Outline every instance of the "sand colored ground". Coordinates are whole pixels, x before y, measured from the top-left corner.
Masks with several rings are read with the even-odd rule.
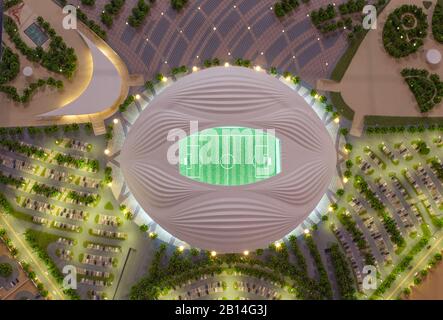
[[[436,1],[432,1],[433,5],[428,11],[424,8],[421,0],[391,0],[379,17],[377,29],[369,31],[340,83],[332,83],[328,81],[320,80],[317,87],[321,90],[340,92],[344,100],[355,112],[353,127],[351,133],[358,136],[363,128],[364,115],[410,117],[419,117],[423,116],[419,111],[415,98],[401,75],[401,71],[405,68],[415,68],[426,69],[433,73],[439,74],[443,79],[443,63],[435,67],[431,67],[426,61],[426,51],[434,47],[443,53],[443,46],[432,39],[431,25],[432,15]],[[389,14],[396,8],[404,4],[415,4],[423,9],[428,14],[429,26],[429,33],[424,45],[419,52],[402,59],[394,59],[385,51],[382,41],[383,27]],[[443,103],[431,110],[427,116],[436,117],[443,117]]]
[[[21,56],[21,71],[26,66],[33,66],[34,74],[29,81],[21,74],[11,83],[19,88],[23,88],[27,82],[43,77],[53,76],[55,78],[63,80],[65,86],[63,90],[59,91],[50,88],[37,92],[31,102],[25,105],[14,103],[7,99],[4,94],[0,94],[0,104],[2,109],[6,111],[0,119],[0,126],[30,126],[70,123],[92,122],[96,128],[96,133],[103,133],[103,120],[112,115],[127,95],[131,84],[126,66],[114,51],[102,40],[80,22],[77,29],[94,42],[97,47],[114,63],[123,80],[120,97],[113,106],[109,106],[104,112],[88,116],[82,116],[42,119],[36,116],[62,107],[77,99],[85,90],[91,80],[93,68],[92,57],[88,47],[76,30],[65,30],[62,26],[63,13],[60,7],[50,0],[41,0],[37,1],[23,0],[35,16],[43,16],[70,47],[75,49],[78,59],[78,68],[72,80],[68,80],[62,76],[51,73],[37,64],[32,64]],[[14,49],[14,46],[10,43],[7,35],[5,35],[7,45]],[[22,38],[27,37],[22,34]]]
[[[409,299],[414,300],[443,300],[443,264],[439,264],[436,268],[431,271],[423,282],[419,286],[415,286],[413,290]]]

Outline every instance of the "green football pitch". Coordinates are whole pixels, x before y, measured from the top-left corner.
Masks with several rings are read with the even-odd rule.
[[[179,170],[181,175],[205,183],[216,185],[234,186],[254,183],[271,177],[280,173],[280,140],[272,133],[257,129],[234,127],[218,127],[204,130],[188,136],[179,141]]]

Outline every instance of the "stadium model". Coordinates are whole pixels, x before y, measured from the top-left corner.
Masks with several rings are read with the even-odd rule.
[[[312,211],[324,194],[333,176],[336,163],[336,155],[331,138],[318,116],[299,94],[277,79],[261,72],[239,67],[216,67],[188,75],[167,88],[151,102],[131,129],[121,153],[121,167],[130,190],[146,212],[168,232],[193,246],[223,253],[258,249],[282,238],[297,227]],[[167,141],[168,136],[176,130],[189,132],[192,121],[198,121],[200,133],[200,147],[196,148],[196,143],[190,145],[185,141],[185,146],[196,149],[205,149],[212,161],[210,165],[202,163],[202,153],[197,159],[198,164],[189,165],[195,153],[189,152],[189,157],[183,157],[183,140],[179,149],[180,166],[167,158],[177,141]],[[243,152],[233,152],[229,146],[223,146],[223,140],[233,146],[232,140],[223,135],[223,127],[236,126],[235,131],[241,134],[240,128],[263,129],[263,134],[254,135],[254,147],[247,136],[237,137]],[[263,139],[264,130],[275,130],[275,136],[280,142],[280,147],[276,147],[276,139]],[[182,175],[185,167],[191,169],[193,178]],[[268,160],[253,164],[251,153],[257,158]],[[275,169],[281,160],[281,172],[275,175],[280,169]],[[228,178],[235,179],[235,183],[228,183]],[[248,179],[257,183],[246,183]],[[252,165],[256,170],[247,169]],[[208,136],[209,128],[213,134]]]

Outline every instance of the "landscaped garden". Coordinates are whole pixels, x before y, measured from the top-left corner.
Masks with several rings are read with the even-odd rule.
[[[171,0],[171,6],[174,10],[179,11],[183,10],[187,4],[188,2],[188,0]]]
[[[271,282],[283,287],[288,287],[288,291],[300,299],[331,299],[332,295],[329,281],[319,255],[316,244],[307,236],[310,250],[315,256],[316,265],[320,268],[321,276],[319,281],[309,277],[306,268],[306,263],[298,248],[298,240],[291,239],[289,250],[284,243],[272,244],[267,250],[258,250],[254,255],[228,254],[220,256],[215,256],[210,252],[193,249],[184,252],[178,249],[170,256],[166,253],[166,245],[162,244],[155,254],[148,275],[132,288],[130,296],[132,300],[150,300],[157,299],[189,281],[196,281],[205,275],[214,276],[219,275],[223,272],[233,269],[238,273]],[[347,271],[339,266],[340,262],[336,260],[337,272]],[[290,262],[290,257],[294,254],[296,258],[296,263]],[[343,283],[344,294],[350,291]]]
[[[275,3],[274,8],[275,15],[280,18],[285,16],[285,15],[289,14],[295,10],[300,5],[299,0],[282,0],[284,1],[279,1]],[[308,1],[303,1],[306,2]]]
[[[426,254],[425,248],[430,248],[431,241],[435,240],[442,227],[441,214],[443,200],[434,179],[438,179],[438,186],[442,181],[439,174],[442,170],[441,157],[439,151],[441,126],[430,125],[426,126],[369,127],[363,137],[349,139],[354,145],[349,157],[360,157],[358,168],[350,167],[355,179],[354,184],[345,184],[344,192],[341,192],[336,206],[332,206],[331,210],[336,211],[340,222],[352,234],[354,242],[364,255],[361,239],[364,234],[364,228],[369,228],[372,238],[376,231],[372,222],[375,217],[380,221],[390,240],[383,239],[393,244],[394,251],[384,257],[384,264],[378,264],[377,270],[383,270],[382,283],[369,297],[378,299],[394,297],[401,292],[401,286],[394,287],[394,283],[398,281],[410,291],[410,287],[419,284],[426,275],[424,271],[412,279],[408,278],[412,272],[414,258]],[[349,203],[348,210],[358,214],[346,215],[342,207],[344,199]],[[382,252],[388,253],[381,242],[377,240],[377,247]],[[375,170],[369,175],[365,170],[369,164]],[[370,146],[379,144],[381,139],[382,143],[378,151]],[[358,189],[358,193],[353,193],[351,186]],[[383,160],[386,166],[378,165]],[[371,150],[375,155],[371,155],[367,150]],[[371,207],[369,212],[365,202]],[[372,180],[369,176],[377,176]],[[392,159],[387,163],[385,159]],[[363,195],[365,204],[361,200]]]
[[[13,271],[12,265],[8,263],[0,263],[0,277],[7,278],[11,276]]]
[[[405,69],[402,71],[402,75],[416,99],[420,109],[420,112],[425,113],[431,111],[436,105],[440,104],[443,98],[443,83],[440,78],[437,74],[432,74],[430,75],[428,71],[424,70],[410,69]]]
[[[388,17],[383,30],[383,42],[385,50],[393,57],[398,58],[406,57],[417,52],[424,45],[424,40],[427,36],[429,26],[427,20],[427,16],[422,9],[414,5],[403,5],[392,12]],[[429,71],[408,68],[404,68],[401,73],[417,101],[421,113],[426,113],[430,111],[437,105],[441,103],[443,96],[443,85],[438,74],[429,75]],[[433,17],[432,29],[435,40],[440,42],[440,34],[443,23],[438,23],[442,21],[442,13],[441,1],[436,6]]]

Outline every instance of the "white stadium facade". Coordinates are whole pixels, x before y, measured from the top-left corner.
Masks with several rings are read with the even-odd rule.
[[[124,182],[142,209],[168,233],[192,246],[222,253],[241,252],[267,247],[271,243],[282,238],[299,226],[315,208],[325,194],[336,171],[337,156],[335,145],[322,120],[300,94],[278,79],[266,73],[240,67],[215,67],[193,73],[178,80],[152,99],[129,130],[119,156],[119,165],[123,174]],[[224,186],[205,184],[181,175],[177,165],[170,164],[166,155],[173,142],[167,140],[168,132],[180,128],[189,134],[190,121],[198,121],[200,130],[217,127],[234,126],[267,130],[274,129],[276,137],[281,141],[281,172],[277,175],[253,184],[234,186]]]

